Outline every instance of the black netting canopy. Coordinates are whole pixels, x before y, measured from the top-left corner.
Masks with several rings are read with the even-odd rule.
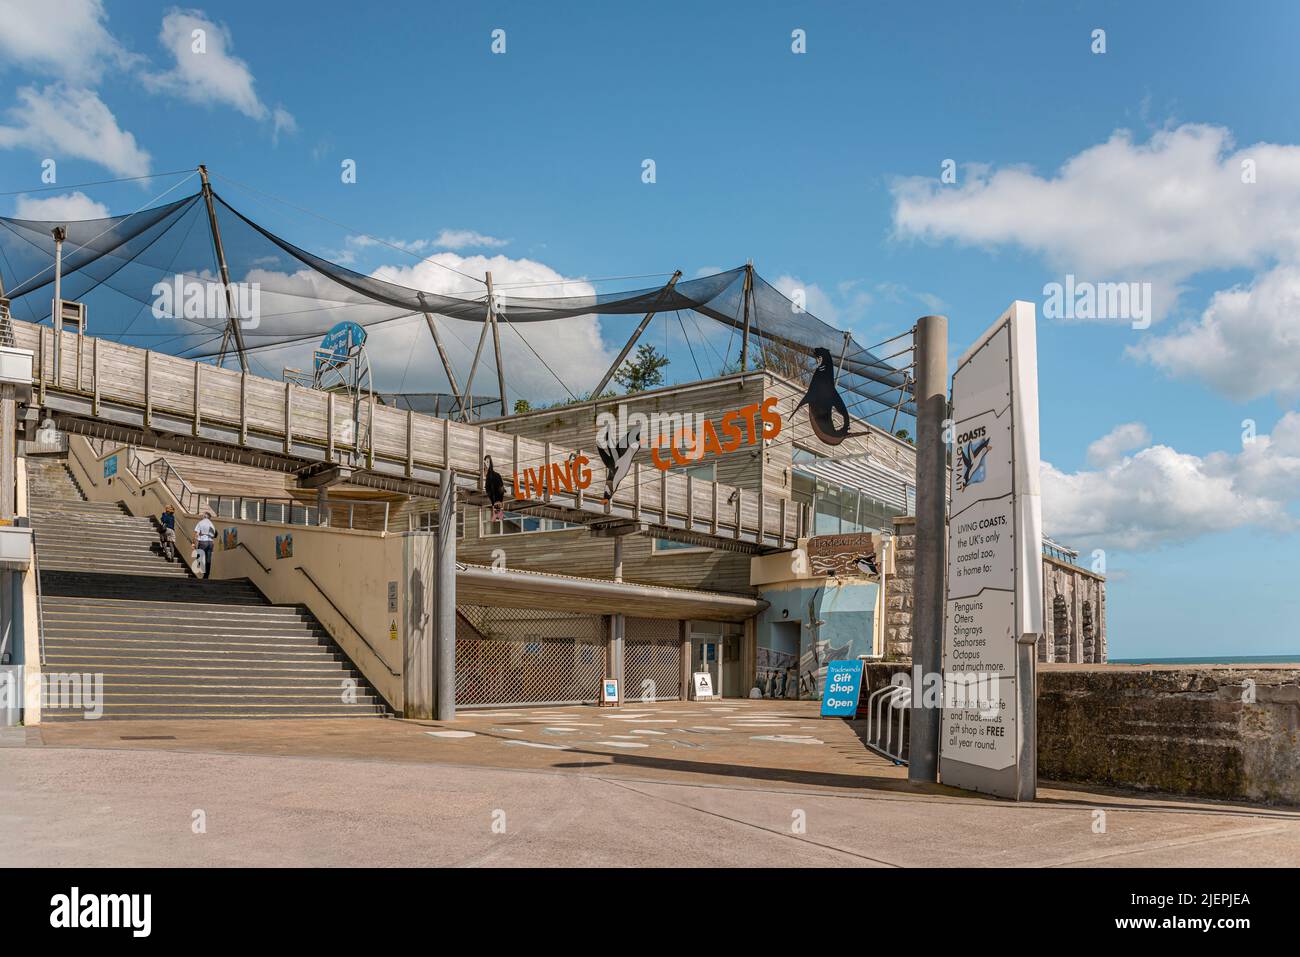
[[[185,198],[124,216],[62,223],[0,217],[0,276],[14,319],[48,323],[52,309],[56,225],[66,229],[62,258],[61,297],[87,303],[90,333],[192,358],[213,358],[224,350],[225,302],[185,302],[186,282],[214,287],[220,280],[207,206],[201,192]],[[804,310],[746,266],[711,275],[618,292],[597,292],[594,285],[575,279],[570,296],[530,297],[502,287],[496,297],[500,326],[526,342],[538,340],[536,324],[596,316],[609,317],[691,313],[711,320],[706,329],[725,329],[726,354],[718,371],[735,371],[748,306],[751,369],[767,361],[768,352],[780,352],[811,367],[814,349],[823,348],[835,358],[851,412],[861,418],[914,413],[909,379],[900,362],[892,364]],[[257,324],[244,323],[243,338],[250,357],[282,357],[290,346],[313,343],[342,320],[370,329],[411,317],[433,316],[456,321],[441,325],[472,349],[487,314],[487,290],[476,277],[448,276],[450,288],[420,290],[380,278],[385,269],[366,275],[294,245],[251,220],[213,192],[215,217],[232,283],[256,287],[259,296]],[[494,391],[495,375],[485,364],[474,384],[476,391]],[[613,329],[618,348],[636,323],[629,321],[625,332]],[[159,310],[160,295],[168,296],[173,308]],[[402,385],[379,383],[387,391],[402,391]],[[592,359],[593,381],[604,370]],[[410,356],[392,357],[399,370]]]

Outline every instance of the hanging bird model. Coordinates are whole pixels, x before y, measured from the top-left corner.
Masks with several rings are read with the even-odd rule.
[[[611,450],[607,442],[615,437],[603,430],[597,439],[597,448],[599,456],[607,471],[604,493],[604,501],[610,500],[618,486],[631,469],[635,456],[641,445],[641,425],[638,421],[632,425],[624,436],[614,440],[614,446]]]
[[[491,456],[485,456],[484,460],[485,466],[484,486],[492,507],[493,521],[502,521],[504,512],[505,485],[501,476],[494,468]]]
[[[809,419],[812,430],[819,440],[828,445],[834,446],[840,444],[845,438],[866,434],[859,432],[848,432],[850,419],[847,408],[836,387],[832,354],[826,348],[818,347],[813,350],[818,363],[811,379],[807,392],[795,408],[795,413],[806,404],[809,408]]]

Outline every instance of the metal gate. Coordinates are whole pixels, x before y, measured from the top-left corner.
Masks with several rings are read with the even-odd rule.
[[[595,702],[606,668],[607,626],[602,616],[551,611],[460,605],[457,610],[456,643],[456,700],[458,706],[522,704],[570,704]]]
[[[625,623],[624,654],[624,679],[623,698],[625,702],[647,702],[653,700],[675,700],[681,698],[682,663],[681,652],[682,645],[680,621],[675,620],[628,618]]]

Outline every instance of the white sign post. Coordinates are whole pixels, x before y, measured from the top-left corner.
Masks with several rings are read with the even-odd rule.
[[[945,784],[1022,800],[1034,799],[1036,787],[1035,651],[1043,621],[1038,409],[1035,310],[1033,303],[1018,301],[963,354],[952,380],[952,488],[948,535],[948,565],[943,648],[944,704],[940,743],[940,777]]]

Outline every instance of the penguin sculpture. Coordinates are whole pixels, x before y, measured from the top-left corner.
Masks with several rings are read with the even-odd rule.
[[[836,388],[833,359],[829,350],[819,347],[814,349],[818,364],[811,379],[807,392],[795,408],[795,413],[806,404],[809,408],[809,418],[812,430],[819,440],[828,445],[835,446],[848,437],[865,434],[848,432],[850,420],[847,408]],[[840,424],[836,425],[837,416]]]
[[[492,507],[493,521],[501,521],[503,517],[505,492],[504,482],[500,474],[494,469],[492,460],[490,456],[484,456],[485,470],[484,486]]]
[[[604,493],[604,500],[609,501],[620,483],[631,469],[635,456],[641,445],[641,425],[638,421],[632,425],[624,436],[616,439],[607,431],[603,430],[597,439],[597,452],[607,471]],[[613,448],[608,444],[613,440]]]

